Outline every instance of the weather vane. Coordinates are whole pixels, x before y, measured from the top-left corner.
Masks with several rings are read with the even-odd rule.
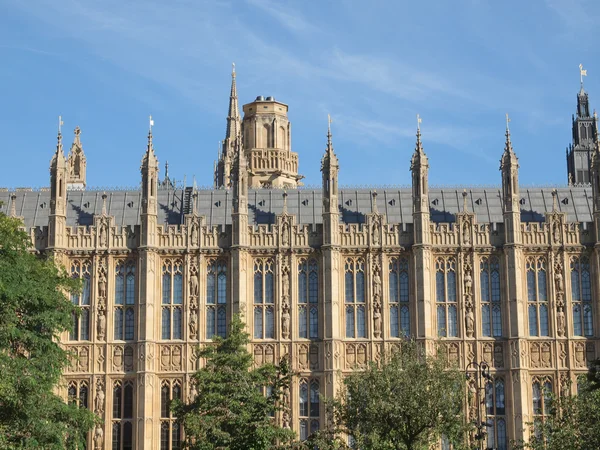
[[[508,113],[504,114],[506,115],[506,128],[508,132],[509,129],[509,123],[511,120]]]
[[[419,114],[416,115],[417,119],[417,129],[420,133],[420,124],[422,123],[422,119]]]
[[[58,133],[61,134],[61,128],[63,124],[64,126],[64,123],[62,119],[62,116],[59,115],[58,126]]]
[[[580,74],[580,82],[582,86],[583,84],[583,77],[586,76],[587,76],[587,69],[583,69],[583,65],[581,64],[579,64]]]
[[[149,117],[149,131],[152,132],[152,128],[154,125],[154,119],[153,121],[151,114]]]

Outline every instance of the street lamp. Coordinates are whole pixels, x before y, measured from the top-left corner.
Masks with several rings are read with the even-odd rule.
[[[477,448],[482,448],[487,434],[487,428],[492,425],[487,420],[487,409],[485,406],[486,385],[491,382],[492,378],[490,374],[490,367],[488,363],[484,362],[478,362],[473,361],[466,366],[465,373],[467,380],[471,380],[471,376],[475,376],[475,399],[477,407],[477,416],[475,421],[473,416],[471,418],[477,430],[477,431],[474,437],[478,442]],[[484,406],[484,414],[482,415],[481,409],[482,403]],[[474,368],[474,373],[469,371]]]

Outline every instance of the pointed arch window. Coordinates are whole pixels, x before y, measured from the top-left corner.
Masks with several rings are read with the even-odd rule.
[[[320,410],[320,397],[319,393],[320,387],[319,379],[301,379],[299,386],[299,406],[300,428],[300,440],[305,441],[313,433],[319,430]]]
[[[454,257],[449,258],[438,258],[436,262],[436,292],[437,314],[438,337],[458,337],[457,307],[456,282],[456,261]]]
[[[182,339],[183,327],[182,319],[183,297],[183,277],[182,262],[178,260],[173,261],[169,260],[165,260],[163,264],[162,275],[162,314],[161,319],[162,331],[161,336],[163,340],[178,339]]]
[[[345,314],[346,338],[366,338],[365,300],[365,284],[364,259],[360,258],[347,258],[345,265]]]
[[[537,436],[538,434],[540,425],[544,422],[545,418],[551,411],[551,395],[553,391],[550,378],[541,378],[535,377],[532,382],[532,405],[534,421],[534,429]]]
[[[135,442],[133,429],[134,425],[133,421],[134,401],[134,386],[133,381],[129,380],[124,382],[120,381],[115,381],[113,388],[112,434],[112,450],[133,450]]]
[[[132,261],[120,261],[116,263],[115,274],[115,292],[114,321],[114,340],[133,340],[135,328],[135,263]]]
[[[87,381],[83,380],[73,380],[68,383],[68,404],[74,404],[81,408],[88,408],[89,392],[89,386]]]
[[[78,315],[75,311],[72,316],[72,321],[73,325],[69,335],[70,340],[75,341],[90,340],[90,306],[91,284],[91,265],[90,261],[86,261],[74,260],[71,265],[71,277],[82,279],[82,287],[81,291],[71,293],[71,303],[79,308]]]
[[[274,275],[273,271],[274,263],[273,259],[257,259],[254,263],[254,339],[273,339],[275,336],[274,323]]]
[[[507,450],[506,418],[505,393],[505,386],[503,378],[495,378],[486,384],[485,389],[485,404],[488,421],[487,434],[487,448],[491,448],[499,450]]]
[[[530,336],[549,336],[548,302],[547,291],[547,282],[546,261],[544,257],[529,257],[526,265],[527,275],[528,309],[529,331]]]
[[[225,338],[227,331],[226,307],[227,299],[227,266],[225,261],[210,261],[207,267],[206,315],[206,338],[209,339],[216,335]]]
[[[389,265],[389,293],[390,315],[390,333],[391,337],[405,337],[410,335],[410,318],[409,295],[409,270],[408,259],[404,258],[392,258]]]
[[[500,266],[498,257],[482,258],[480,265],[480,278],[481,300],[482,322],[482,335],[488,337],[498,337],[502,336],[501,300]]]
[[[592,291],[590,271],[590,263],[588,257],[573,257],[570,264],[573,320],[574,336],[593,336],[593,321],[592,298]]]
[[[160,450],[180,450],[182,439],[181,427],[174,416],[171,410],[172,401],[181,400],[182,396],[182,385],[181,380],[163,380],[161,384],[161,401]]]
[[[300,338],[318,339],[319,335],[319,283],[318,264],[314,258],[309,260],[301,260],[298,266],[298,318],[299,322],[298,327]]]

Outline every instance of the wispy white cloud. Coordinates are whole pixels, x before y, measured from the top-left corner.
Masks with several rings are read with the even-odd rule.
[[[279,24],[289,31],[296,33],[316,32],[316,27],[315,27],[305,19],[299,11],[293,9],[287,5],[286,7],[282,1],[275,2],[270,0],[247,0],[248,3],[275,18]]]

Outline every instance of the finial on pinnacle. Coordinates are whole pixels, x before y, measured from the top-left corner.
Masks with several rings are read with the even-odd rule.
[[[106,202],[107,194],[104,192],[103,191],[102,198],[102,215],[107,215]]]
[[[581,64],[579,64],[580,76],[580,82],[582,89],[583,87],[583,77],[586,76],[587,76],[587,69],[583,69],[583,65]]]
[[[509,128],[509,124],[511,120],[508,113],[505,114],[506,118],[506,131],[509,132],[510,132]]]
[[[463,212],[467,212],[467,199],[468,195],[466,189],[464,189],[462,194],[463,198]]]
[[[422,123],[422,119],[418,113],[417,112],[416,118],[417,116],[417,130],[420,135],[420,124]]]
[[[556,188],[552,190],[553,204],[553,211],[558,211],[558,193]]]
[[[62,120],[62,116],[59,115],[58,122],[58,135],[60,136],[62,133],[62,125],[64,125],[64,121]]]
[[[235,77],[236,75],[236,73],[235,62],[232,62],[232,76]]]
[[[151,115],[149,117],[149,132],[152,133],[152,128],[154,125],[154,121]]]

